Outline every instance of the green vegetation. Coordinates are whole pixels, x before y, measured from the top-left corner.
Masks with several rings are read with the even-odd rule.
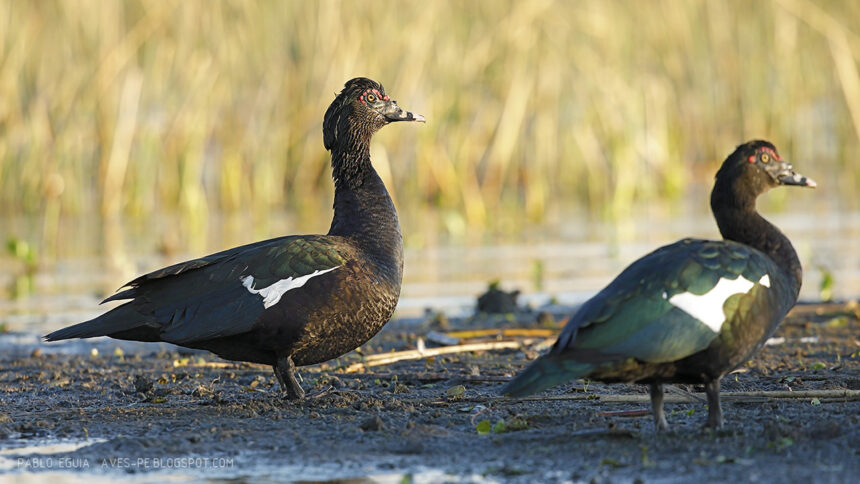
[[[485,419],[480,421],[476,426],[476,430],[479,435],[486,435],[492,433],[499,434],[530,429],[529,423],[524,419],[520,417],[510,417],[507,421],[500,418],[495,423],[491,424],[489,420]]]
[[[33,292],[35,284],[34,278],[38,268],[38,256],[36,251],[31,244],[24,240],[13,237],[8,237],[6,244],[6,252],[13,260],[17,260],[23,266],[12,274],[11,282],[9,288],[9,293],[13,299],[26,296]],[[0,333],[5,332],[5,328],[0,325]]]
[[[832,271],[827,268],[822,266],[819,270],[821,274],[821,279],[819,285],[819,290],[820,300],[829,302],[833,300],[834,277]]]
[[[206,2],[9,1],[0,1],[0,216],[24,214],[45,216],[44,238],[53,240],[61,214],[150,220],[155,214],[177,213],[187,232],[204,233],[212,213],[255,213],[254,226],[267,224],[263,214],[286,207],[302,218],[317,218],[329,207],[332,190],[320,128],[323,111],[347,78],[362,74],[382,81],[401,104],[428,117],[426,127],[383,130],[373,147],[375,163],[403,212],[417,214],[430,207],[444,214],[448,230],[518,227],[521,220],[541,221],[550,211],[574,202],[605,218],[622,217],[636,201],[681,201],[689,182],[708,184],[718,163],[735,144],[752,137],[769,137],[811,177],[840,172],[838,191],[851,204],[860,183],[857,154],[860,144],[860,81],[856,70],[860,52],[860,3],[798,0],[702,2],[555,1]]]

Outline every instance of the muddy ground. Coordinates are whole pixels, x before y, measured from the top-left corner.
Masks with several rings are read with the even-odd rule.
[[[707,413],[700,387],[677,386],[666,397],[670,431],[659,435],[653,429],[645,387],[575,381],[528,400],[506,400],[495,396],[503,382],[534,358],[540,346],[426,357],[347,373],[344,369],[362,359],[356,352],[328,364],[302,369],[306,389],[324,394],[297,404],[282,399],[270,368],[224,362],[207,353],[182,353],[174,350],[133,354],[103,351],[96,355],[53,354],[50,344],[31,354],[0,358],[0,474],[58,473],[62,476],[114,479],[119,476],[148,480],[183,477],[237,480],[263,480],[433,482],[856,482],[860,469],[860,309],[856,304],[798,306],[777,332],[775,344],[765,347],[752,361],[723,381],[725,428],[716,432],[701,429]],[[553,319],[526,313],[513,317],[477,317],[454,321],[429,316],[426,321],[395,321],[360,351],[365,355],[412,348],[431,331],[502,327],[553,328]],[[93,445],[51,454],[24,447],[48,442],[87,442]],[[545,338],[526,337],[532,344]]]

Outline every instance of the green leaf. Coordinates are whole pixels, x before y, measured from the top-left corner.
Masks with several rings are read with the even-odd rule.
[[[832,272],[827,268],[823,267],[819,267],[821,274],[821,280],[819,288],[820,297],[822,301],[832,301],[833,290],[834,282],[834,278]]]
[[[458,398],[463,396],[465,392],[465,387],[462,385],[456,385],[446,390],[446,395],[451,398]]]
[[[810,368],[811,370],[816,371],[821,370],[826,368],[827,366],[825,363],[821,362],[815,362]]]
[[[492,427],[492,432],[496,434],[499,434],[507,432],[506,425],[504,421],[505,420],[499,419]]]
[[[643,467],[650,468],[655,466],[656,464],[648,455],[648,447],[645,445],[640,446],[641,454],[641,462]]]
[[[814,398],[811,400],[811,404],[816,406],[821,404],[820,400],[818,398]]]
[[[529,423],[525,419],[518,417],[513,417],[506,422],[508,432],[526,430],[530,428]]]
[[[477,423],[476,430],[479,435],[488,435],[491,431],[491,425],[489,420],[485,419]]]

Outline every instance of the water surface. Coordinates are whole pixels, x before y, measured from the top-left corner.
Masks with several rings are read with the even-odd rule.
[[[522,290],[522,302],[537,307],[551,301],[573,305],[581,302],[600,289],[632,261],[662,245],[686,236],[717,238],[718,234],[710,214],[691,212],[644,211],[623,222],[609,223],[569,214],[543,224],[535,224],[504,234],[483,234],[473,237],[438,236],[445,231],[443,217],[403,221],[406,244],[404,282],[397,317],[416,316],[427,310],[461,313],[473,309],[475,297],[484,291],[490,281],[500,281],[503,288]],[[116,303],[99,306],[99,301],[135,276],[175,262],[284,233],[326,231],[324,222],[303,223],[288,215],[271,218],[263,229],[250,229],[251,222],[238,217],[210,219],[204,239],[182,238],[182,222],[167,216],[154,223],[124,223],[112,227],[91,219],[69,220],[60,225],[57,245],[41,249],[39,266],[28,272],[25,263],[7,256],[0,259],[0,322],[9,331],[26,333],[15,337],[30,342],[35,335],[94,317]],[[805,270],[801,299],[818,300],[823,275],[828,272],[833,279],[832,295],[840,300],[860,296],[860,255],[856,242],[860,237],[860,213],[786,210],[767,216],[789,236],[797,250]],[[38,240],[43,230],[38,219],[0,219],[1,231],[24,240]]]

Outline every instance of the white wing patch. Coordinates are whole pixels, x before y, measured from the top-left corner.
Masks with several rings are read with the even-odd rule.
[[[301,287],[307,283],[307,281],[317,276],[333,271],[342,266],[337,266],[324,270],[318,270],[306,275],[300,276],[295,278],[291,277],[279,280],[271,285],[260,289],[253,289],[254,277],[251,275],[241,277],[242,285],[247,288],[250,293],[261,295],[264,308],[268,309],[279,302],[283,294],[293,289]]]
[[[734,294],[747,293],[756,284],[740,275],[737,279],[731,279],[721,278],[711,290],[702,295],[697,295],[687,292],[677,294],[668,299],[670,303],[703,323],[716,333],[719,333],[725,320],[725,315],[723,308],[725,301]],[[765,273],[757,283],[765,287],[770,287],[770,277]],[[667,298],[667,294],[663,292],[663,299]]]

